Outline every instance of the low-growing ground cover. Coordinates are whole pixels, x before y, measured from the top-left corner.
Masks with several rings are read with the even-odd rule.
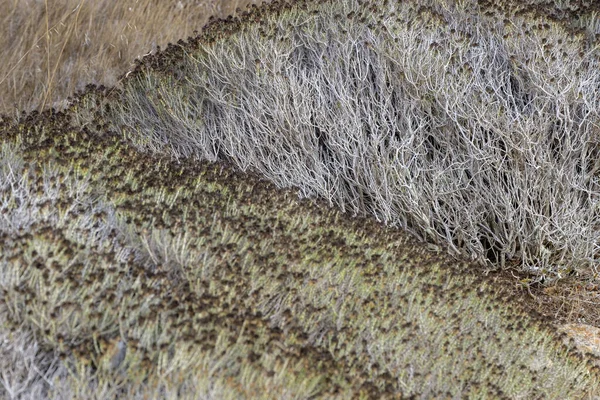
[[[113,94],[116,99],[87,115],[95,104],[82,104],[78,123],[92,125],[94,117],[135,144],[138,150],[168,154],[177,159],[228,160],[243,170],[252,168],[280,187],[297,187],[301,196],[317,196],[352,214],[371,215],[388,226],[401,228],[426,241],[444,246],[449,252],[487,266],[512,267],[537,275],[536,281],[550,282],[574,273],[597,280],[600,257],[600,62],[596,35],[598,14],[592,6],[579,10],[584,28],[577,28],[564,6],[541,7],[508,1],[496,6],[467,1],[419,3],[398,1],[366,2],[350,0],[332,3],[296,2],[291,5],[277,3],[229,21],[212,23],[198,39],[171,46],[160,55],[147,57]]]
[[[69,126],[63,117],[22,125],[3,137],[0,176],[3,209],[0,296],[2,380],[4,396],[71,398],[151,397],[298,398],[379,398],[404,396],[500,398],[574,398],[598,393],[598,369],[566,346],[548,320],[530,315],[506,293],[473,274],[474,265],[458,262],[396,230],[383,228],[373,220],[353,218],[320,202],[299,201],[293,191],[281,189],[223,163],[189,162],[179,164],[162,157],[143,155],[113,133],[100,137]]]

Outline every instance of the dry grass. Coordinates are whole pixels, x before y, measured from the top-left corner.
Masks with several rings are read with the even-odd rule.
[[[49,106],[61,107],[65,104],[64,100],[90,83],[113,86],[119,77],[130,68],[136,58],[167,44],[192,35],[194,30],[200,30],[211,15],[224,16],[234,13],[237,7],[243,8],[252,3],[260,4],[261,0],[182,0],[129,0],[125,1],[103,0],[0,0],[0,54],[4,55],[0,68],[0,114],[14,114],[16,110],[23,111],[39,110]]]

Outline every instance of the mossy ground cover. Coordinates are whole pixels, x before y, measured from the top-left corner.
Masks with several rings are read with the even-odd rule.
[[[199,398],[466,398],[592,398],[600,392],[595,360],[564,345],[552,322],[573,317],[557,304],[539,304],[544,288],[524,284],[517,290],[508,273],[445,255],[461,249],[459,240],[442,241],[443,225],[419,226],[423,210],[443,208],[443,202],[417,204],[417,215],[393,214],[404,206],[401,200],[386,210],[385,201],[400,198],[383,184],[394,174],[384,162],[394,159],[388,150],[402,144],[391,137],[376,143],[377,127],[394,125],[387,112],[419,97],[423,107],[410,109],[417,127],[411,138],[424,141],[415,154],[422,154],[432,170],[444,166],[442,136],[434,137],[432,127],[441,118],[427,76],[405,91],[406,81],[387,87],[373,77],[379,52],[394,41],[381,40],[383,23],[393,39],[408,21],[432,36],[451,29],[444,18],[461,18],[493,28],[488,21],[505,12],[524,29],[543,20],[534,41],[586,25],[586,30],[569,38],[566,55],[542,52],[541,59],[522,60],[513,76],[484,68],[485,55],[469,49],[460,73],[471,80],[490,71],[522,89],[488,98],[507,101],[522,127],[545,115],[551,105],[578,114],[579,132],[567,117],[558,117],[549,137],[580,134],[584,148],[554,142],[548,154],[507,148],[511,138],[495,131],[505,142],[475,136],[505,155],[524,154],[530,164],[517,157],[511,161],[537,182],[547,185],[536,164],[543,157],[548,171],[574,156],[579,163],[570,170],[579,192],[566,200],[590,220],[585,229],[594,234],[595,165],[593,92],[568,87],[582,98],[562,99],[541,96],[540,89],[550,90],[544,77],[525,78],[546,56],[594,63],[593,19],[573,20],[572,10],[561,5],[518,8],[511,2],[483,5],[479,16],[466,17],[441,1],[397,15],[399,26],[391,27],[384,11],[394,2],[371,8],[364,1],[332,6],[300,1],[295,8],[276,4],[243,15],[241,21],[213,22],[200,38],[173,46],[157,56],[146,57],[118,88],[88,90],[64,113],[49,111],[2,124],[1,174],[0,351],[3,395],[10,398]],[[331,73],[362,95],[322,104],[321,88],[311,84],[328,76],[310,46],[323,51],[319,39],[303,27],[321,24],[345,42],[344,20],[358,39],[350,48],[363,56],[346,65]],[[333,123],[317,110],[347,110],[349,103],[374,112],[362,156],[376,149],[382,158],[356,164],[352,172],[335,124],[351,129],[338,114]],[[594,252],[573,240],[565,250],[549,230],[543,246],[527,260],[544,262],[549,270],[519,281],[540,284],[565,272],[551,262],[572,258],[571,272],[592,273]],[[507,240],[516,236],[488,217],[490,235],[469,243],[482,261],[502,263],[523,275],[525,250]],[[496,45],[486,33],[459,31],[470,47],[494,50]],[[420,243],[406,232],[375,222],[373,215],[387,223],[400,215],[414,235],[424,231],[430,243]],[[526,211],[546,222],[560,214],[533,197]],[[245,58],[248,43],[270,48],[261,59]],[[443,59],[431,42],[409,53]],[[317,109],[296,108],[297,115],[286,114],[289,104],[304,105],[316,100]],[[318,195],[322,200],[299,200],[297,191],[280,187],[299,186],[302,194]],[[453,187],[448,176],[431,176],[440,189]],[[498,176],[517,185],[520,175],[509,169]],[[259,97],[263,113],[243,119]],[[475,122],[490,129],[504,118],[486,122],[482,117]],[[506,43],[518,47],[518,26]],[[355,7],[344,19],[335,7]],[[417,164],[408,164],[404,178],[416,172]],[[362,170],[379,159],[381,170]],[[385,104],[384,95],[407,96]],[[419,71],[405,70],[407,79],[414,79]],[[474,183],[462,195],[481,189]],[[418,66],[441,67],[430,60]],[[264,92],[245,93],[250,85]],[[487,190],[498,199],[507,193]],[[308,175],[288,175],[297,168]],[[344,174],[336,176],[336,159]],[[466,122],[455,120],[459,133]],[[476,84],[472,96],[483,96]],[[518,132],[526,140],[529,128]],[[582,184],[590,195],[582,199]],[[581,243],[595,243],[592,235]]]

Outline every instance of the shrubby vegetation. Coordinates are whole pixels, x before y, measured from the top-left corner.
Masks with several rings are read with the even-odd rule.
[[[596,24],[593,10],[571,2],[531,7],[509,2],[477,6],[471,2],[344,2],[277,4],[209,25],[200,37],[145,58],[113,88],[89,88],[64,112],[32,113],[12,123],[0,122],[0,396],[11,398],[391,398],[402,397],[545,398],[579,398],[599,393],[599,371],[590,356],[575,355],[548,319],[527,313],[504,289],[473,276],[474,264],[450,258],[435,245],[419,243],[397,228],[401,227],[460,256],[498,267],[516,266],[548,280],[570,271],[594,275],[598,248],[598,126]],[[327,204],[388,224],[387,228],[369,219],[354,219]],[[304,197],[322,198],[298,201],[297,190]]]
[[[145,157],[116,135],[95,136],[72,128],[60,117],[53,121],[24,125],[2,144],[0,167],[0,236],[0,396],[12,399],[207,398],[362,398],[429,397],[517,398],[574,398],[599,392],[600,379],[591,358],[574,354],[574,346],[564,347],[550,320],[529,315],[504,292],[469,273],[473,265],[455,262],[398,231],[383,228],[373,220],[354,220],[323,203],[299,202],[291,190],[284,191],[222,163],[199,162],[179,164],[164,157]]]
[[[123,87],[123,100],[104,115],[112,128],[138,144],[139,149],[166,152],[177,158],[228,159],[244,170],[252,167],[280,187],[298,187],[302,196],[318,196],[354,214],[371,215],[388,225],[403,228],[423,239],[446,246],[452,252],[492,266],[516,266],[549,281],[570,272],[596,274],[599,260],[600,80],[596,34],[600,34],[597,13],[578,9],[579,21],[568,20],[559,3],[549,10],[523,7],[507,2],[479,7],[476,2],[378,2],[342,1],[331,4],[303,3],[260,19],[260,23],[236,23],[225,25],[233,34],[216,33],[212,41],[170,48],[175,60],[156,67],[149,59]],[[575,22],[585,26],[577,32]]]

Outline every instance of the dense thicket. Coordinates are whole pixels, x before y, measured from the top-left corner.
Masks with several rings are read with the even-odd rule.
[[[552,279],[571,271],[594,272],[599,259],[600,79],[597,46],[600,21],[595,11],[561,3],[530,5],[508,2],[486,5],[471,1],[374,1],[341,1],[323,5],[301,2],[264,16],[253,15],[209,27],[203,41],[174,46],[157,58],[148,58],[125,85],[121,100],[105,115],[114,130],[124,133],[142,149],[168,152],[177,158],[228,159],[243,169],[253,168],[281,187],[298,187],[302,196],[319,196],[353,214],[371,214],[388,225],[405,228],[419,237],[448,247],[450,251],[487,264],[518,267]]]

